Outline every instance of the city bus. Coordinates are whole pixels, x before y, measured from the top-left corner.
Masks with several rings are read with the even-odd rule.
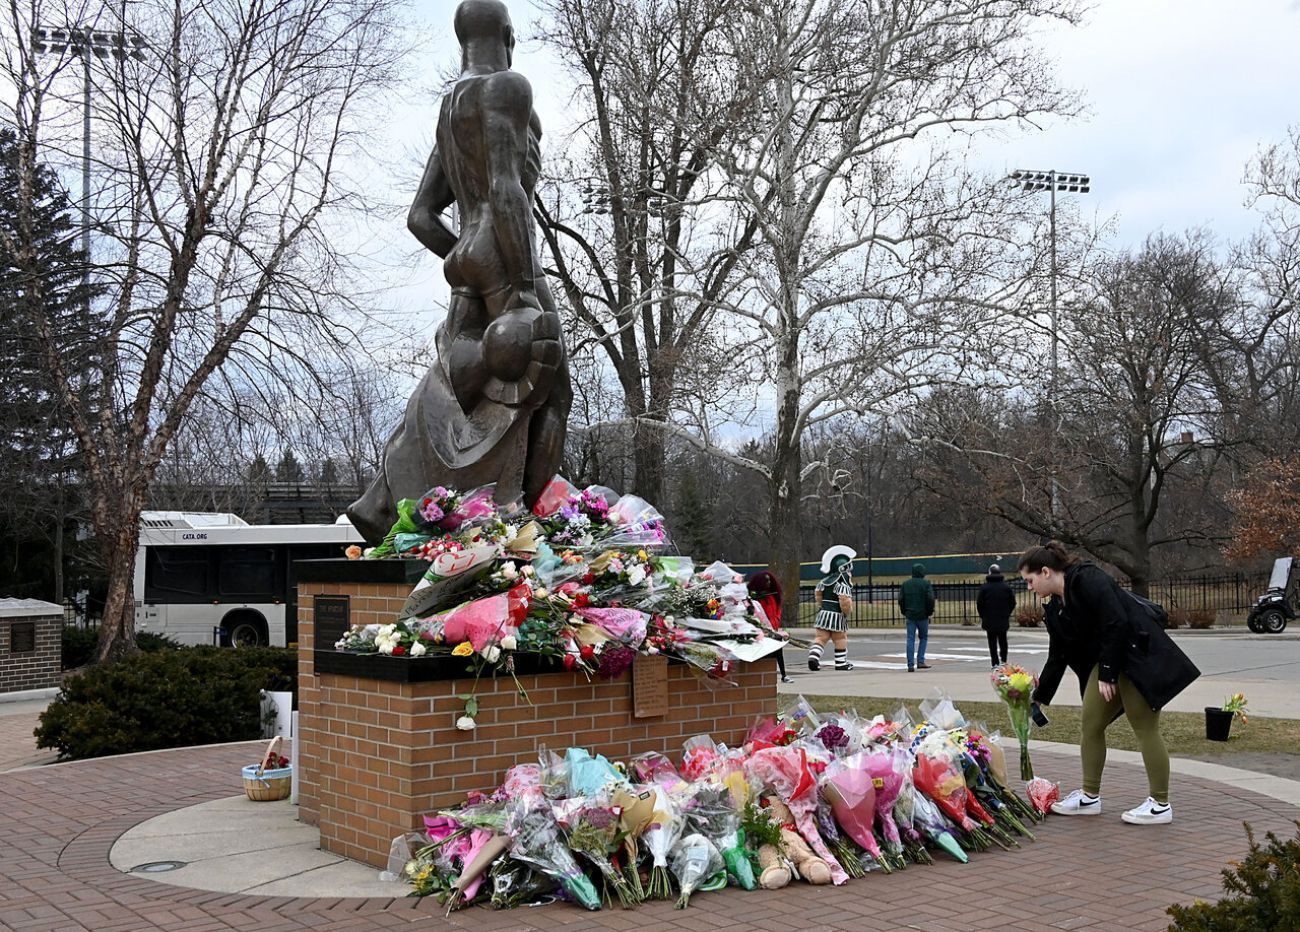
[[[234,514],[149,511],[143,513],[134,580],[137,630],[161,634],[185,644],[273,645],[283,646],[297,641],[297,605],[293,563],[298,560],[342,557],[349,544],[365,545],[361,535],[343,516],[334,524],[296,525],[250,525]]]

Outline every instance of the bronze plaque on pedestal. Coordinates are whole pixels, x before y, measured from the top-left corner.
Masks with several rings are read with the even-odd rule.
[[[667,715],[669,707],[668,674],[668,659],[662,655],[637,655],[632,666],[633,718],[663,717]]]
[[[350,610],[349,597],[344,595],[315,595],[313,602],[314,646],[316,650],[335,650],[335,643],[350,629]]]

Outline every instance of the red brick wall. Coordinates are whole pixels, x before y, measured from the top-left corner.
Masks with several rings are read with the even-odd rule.
[[[62,613],[55,615],[12,617],[0,618],[0,693],[54,687],[61,683]],[[35,623],[35,650],[30,652],[12,653],[11,627],[16,624]]]
[[[312,597],[316,594],[350,594],[352,623],[388,622],[395,618],[407,594],[405,586],[303,583],[300,587],[299,817],[320,827],[323,848],[382,868],[393,836],[421,827],[422,814],[461,802],[469,790],[494,790],[512,764],[536,760],[541,745],[559,751],[577,745],[616,759],[655,749],[678,759],[684,739],[703,732],[732,745],[741,742],[756,717],[776,711],[775,661],[737,665],[736,686],[706,683],[681,664],[669,666],[670,714],[664,718],[634,719],[632,713],[630,673],[614,681],[587,681],[580,675],[553,673],[518,677],[528,697],[520,696],[510,676],[466,680],[405,684],[330,674],[316,675],[312,663]],[[465,703],[457,697],[473,691],[479,696],[478,727],[471,733],[453,727]]]

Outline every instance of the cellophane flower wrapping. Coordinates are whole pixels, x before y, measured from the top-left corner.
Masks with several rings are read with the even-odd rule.
[[[915,826],[929,839],[962,863],[967,863],[969,859],[967,854],[950,831],[951,826],[934,802],[917,788],[913,787],[912,791],[914,795],[912,811]]]
[[[587,621],[601,628],[611,637],[625,644],[638,646],[645,640],[649,615],[638,610],[627,608],[587,608],[576,609],[575,613]]]
[[[680,894],[677,904],[678,908],[684,908],[688,905],[691,894],[702,884],[724,868],[722,856],[713,843],[703,834],[691,833],[683,836],[678,840],[670,855],[670,867],[678,883]]]
[[[876,791],[873,779],[863,764],[862,755],[857,755],[845,761],[833,761],[822,776],[822,789],[831,805],[836,820],[845,834],[883,865],[883,856],[873,832],[873,826],[876,815]]]
[[[923,742],[916,750],[913,774],[915,785],[940,807],[941,811],[967,832],[978,828],[967,812],[966,802],[969,795],[963,771],[954,757],[946,753],[942,747]]]
[[[561,476],[557,475],[546,485],[533,506],[533,514],[539,517],[549,517],[559,511],[560,508],[567,504],[571,498],[579,494],[577,488]]]
[[[577,865],[569,848],[562,840],[560,830],[548,805],[529,797],[513,801],[507,812],[507,834],[510,839],[510,856],[516,860],[526,863],[554,879],[576,903],[590,910],[600,909],[601,904],[599,895],[594,886]]]
[[[552,804],[558,823],[565,830],[570,850],[582,855],[596,867],[625,907],[637,901],[625,875],[614,866],[612,856],[621,849],[624,836],[618,808],[607,804],[602,798],[574,797]]]
[[[991,681],[997,693],[1007,705],[1010,721],[1020,744],[1020,762],[1021,780],[1028,781],[1035,777],[1028,747],[1032,698],[1033,692],[1037,685],[1037,675],[1018,665],[1005,664],[994,669],[991,673]]]
[[[603,755],[598,754],[593,757],[585,748],[569,748],[565,755],[568,774],[568,798],[598,795],[609,786],[625,784],[624,778]]]
[[[1034,808],[1041,814],[1047,814],[1050,810],[1052,804],[1060,800],[1060,788],[1058,783],[1054,783],[1044,778],[1037,777],[1030,780],[1027,785],[1026,791]]]
[[[685,823],[674,800],[663,786],[655,784],[653,790],[655,797],[655,809],[650,823],[643,833],[642,842],[651,857],[651,868],[648,896],[655,899],[667,899],[672,895],[669,880],[669,856],[677,841],[683,833]]]
[[[815,822],[815,813],[817,802],[817,782],[809,765],[806,753],[801,747],[768,747],[755,751],[746,764],[746,773],[752,783],[758,786],[768,786],[786,803],[794,817],[797,829],[817,855],[825,860],[830,868],[833,882],[837,885],[847,882],[848,875],[821,838]]]
[[[730,792],[725,785],[706,781],[696,785],[690,800],[686,803],[685,812],[689,826],[712,841],[719,851],[729,876],[737,886],[747,890],[755,889],[757,885],[750,864],[739,839],[740,813],[734,806]]]
[[[531,591],[527,585],[519,584],[506,592],[464,603],[433,619],[442,623],[442,637],[449,643],[470,642],[474,650],[479,652],[509,635],[517,635],[518,628],[526,616],[531,602]]]

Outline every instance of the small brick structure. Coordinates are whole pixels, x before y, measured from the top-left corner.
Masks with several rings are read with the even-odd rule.
[[[4,598],[0,600],[0,693],[57,687],[61,681],[63,609],[56,604],[35,600]]]
[[[521,697],[511,676],[410,681],[440,661],[340,654],[328,648],[336,634],[331,629],[316,643],[316,597],[330,604],[335,625],[341,597],[346,597],[351,624],[388,623],[395,619],[424,563],[404,567],[402,561],[306,561],[297,564],[299,619],[299,819],[320,828],[322,849],[383,868],[393,837],[422,828],[421,816],[435,809],[460,804],[469,790],[492,791],[513,764],[535,760],[542,745],[559,752],[576,745],[615,759],[653,750],[679,757],[685,739],[705,733],[729,744],[739,744],[758,716],[776,712],[775,659],[738,665],[732,677],[736,684],[705,683],[683,664],[668,666],[670,712],[664,717],[634,718],[629,673],[610,681],[591,680],[570,672],[519,673],[518,679],[528,698]],[[480,707],[474,732],[458,731],[454,724],[471,692],[477,695]]]

